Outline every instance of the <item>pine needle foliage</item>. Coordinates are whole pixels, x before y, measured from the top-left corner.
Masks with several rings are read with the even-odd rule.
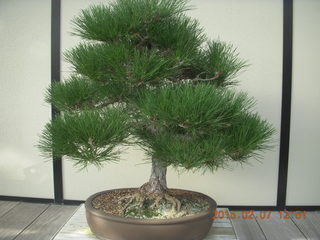
[[[126,73],[124,63],[128,61],[130,54],[127,46],[123,44],[105,44],[97,43],[95,44],[80,44],[76,47],[65,53],[65,58],[68,62],[72,63],[74,71],[95,81],[105,82],[111,79],[112,80],[122,79],[126,77]]]
[[[67,156],[75,160],[75,165],[82,167],[86,167],[91,164],[93,164],[99,167],[106,161],[113,161],[117,159],[118,153],[114,151],[115,146],[123,142],[123,139],[128,138],[129,130],[128,118],[126,114],[118,109],[109,108],[109,109],[101,111],[83,111],[79,113],[73,112],[66,113],[57,117],[45,126],[42,136],[38,146],[43,153],[45,157],[54,157]]]
[[[148,90],[139,97],[137,103],[137,107],[141,116],[137,119],[141,120],[136,123],[136,134],[140,139],[139,143],[147,152],[150,156],[154,156],[165,164],[188,169],[204,169],[214,170],[220,167],[226,166],[231,160],[239,162],[243,162],[250,157],[259,157],[259,151],[265,150],[271,148],[269,141],[275,131],[270,124],[263,120],[256,114],[252,113],[252,109],[255,101],[244,93],[235,93],[234,91],[217,88],[211,85],[199,85],[195,86],[185,85],[180,85],[167,88],[152,90]]]
[[[80,15],[73,20],[74,28],[74,34],[89,40],[95,40],[107,42],[128,41],[136,41],[145,37],[150,26],[154,27],[154,25],[162,23],[167,20],[180,15],[187,10],[191,8],[186,5],[186,0],[179,0],[175,1],[169,0],[151,0],[147,1],[135,0],[120,0],[114,2],[107,6],[103,5],[94,6],[82,11]]]
[[[99,100],[99,97],[95,96],[98,92],[98,86],[96,86],[94,82],[90,81],[83,77],[74,75],[64,82],[59,82],[55,83],[47,90],[45,99],[47,103],[53,104],[58,110],[63,111],[73,111],[79,109],[89,108],[96,103],[95,102]]]
[[[198,63],[202,72],[200,75],[207,79],[210,78],[215,78],[215,85],[223,87],[236,84],[235,78],[239,72],[244,68],[247,67],[247,63],[243,60],[239,58],[239,54],[237,53],[235,48],[230,44],[225,43],[220,41],[210,41],[207,45],[200,58]]]
[[[258,157],[261,152],[270,148],[270,141],[274,131],[271,125],[253,111],[255,101],[243,92],[238,93],[226,87],[235,85],[237,81],[236,76],[248,65],[240,57],[235,47],[219,40],[208,40],[198,21],[187,16],[185,12],[191,8],[186,0],[116,0],[107,5],[95,5],[81,11],[79,15],[73,19],[73,34],[81,37],[84,41],[64,53],[65,58],[72,66],[74,74],[64,82],[52,84],[46,91],[46,101],[54,105],[61,113],[46,125],[40,138],[39,147],[44,156],[49,157],[65,156],[73,160],[80,167],[87,167],[90,163],[99,167],[106,162],[118,160],[117,146],[125,144],[138,144],[154,159],[160,161],[166,166],[182,167],[186,169],[214,170],[232,161],[243,163],[250,157]]]
[[[240,93],[236,94],[234,91],[217,88],[211,85],[205,84],[194,86],[187,84],[152,90],[145,90],[138,98],[137,103],[137,107],[143,119],[149,119],[163,126],[174,129],[182,129],[189,132],[205,131],[205,132],[227,127],[230,125],[229,121],[237,117],[239,113],[247,111],[253,105],[254,101],[252,98],[248,98],[246,93]]]

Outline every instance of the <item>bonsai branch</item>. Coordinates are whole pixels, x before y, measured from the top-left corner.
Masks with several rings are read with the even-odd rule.
[[[197,77],[191,80],[195,82],[201,81],[203,82],[208,81],[212,81],[220,77],[220,72],[215,72],[215,75],[213,77],[209,78],[200,78],[200,75],[204,74],[206,72],[202,72],[196,76]]]

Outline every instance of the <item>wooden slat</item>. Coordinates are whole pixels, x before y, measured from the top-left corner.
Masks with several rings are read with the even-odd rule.
[[[226,214],[222,215],[225,217],[221,218],[216,218],[213,223],[212,227],[209,232],[207,236],[204,240],[235,240],[237,239],[231,222],[229,218]],[[228,210],[227,208],[218,208],[217,211],[221,211],[225,213],[229,211]]]
[[[214,224],[217,223],[230,223],[231,225],[230,219],[228,217],[224,217],[222,218],[217,218],[214,220]],[[228,211],[228,208],[217,208],[216,210],[217,212],[221,211],[224,212]]]
[[[239,211],[235,212],[235,217],[232,216],[232,219],[231,219],[236,235],[239,240],[266,240],[266,238],[264,234],[258,224],[256,220],[257,219],[244,219],[245,216],[243,216],[242,211]]]
[[[19,204],[19,202],[5,201],[0,201],[0,217],[4,216],[4,215],[17,205]]]
[[[64,226],[56,236],[53,240],[72,240],[76,239],[87,240],[97,240],[99,239],[95,237],[90,230],[86,221],[85,210],[84,204],[83,203],[71,218]]]
[[[231,223],[232,222],[214,222],[213,225],[213,227],[221,227],[219,228],[223,227],[228,228],[232,228],[233,227]]]
[[[316,240],[320,239],[320,212],[306,212],[306,218],[303,217],[299,219],[300,216],[296,215],[294,211],[290,216],[291,218],[307,238],[308,239],[312,240]]]
[[[41,214],[37,219],[22,232],[15,240],[51,240],[70,218],[74,213],[77,210],[78,206],[70,206],[52,205]]]
[[[204,240],[235,240],[237,239],[232,227],[212,227],[209,232],[207,236]]]
[[[0,219],[0,239],[3,240],[12,240],[39,216],[48,206],[47,204],[24,203],[20,203],[12,209]]]
[[[300,239],[298,240],[306,239],[299,229],[295,225],[289,217],[289,219],[285,219],[281,218],[279,212],[272,212],[270,218],[261,219],[260,217],[260,213],[259,212],[255,212],[256,217],[257,221],[265,235],[267,239],[274,240],[285,240]]]

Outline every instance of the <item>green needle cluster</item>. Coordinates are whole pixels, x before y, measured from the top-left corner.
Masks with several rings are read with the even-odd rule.
[[[76,161],[75,164],[81,167],[85,167],[90,164],[93,164],[99,167],[106,161],[112,161],[116,160],[118,156],[118,152],[114,150],[115,146],[122,143],[124,139],[128,137],[129,131],[129,125],[127,122],[128,116],[118,109],[109,108],[101,111],[85,110],[78,113],[66,113],[54,119],[46,125],[39,143],[39,146],[45,156],[50,157],[66,156]]]
[[[271,148],[269,141],[274,132],[272,126],[251,111],[255,101],[244,93],[237,93],[232,90],[228,90],[205,84],[193,86],[186,84],[153,90],[147,90],[139,96],[136,104],[139,111],[138,121],[136,123],[136,134],[140,139],[139,143],[147,152],[150,156],[154,156],[165,164],[188,169],[207,169],[214,170],[225,165],[232,160],[242,162],[253,156],[258,156],[259,151]]]

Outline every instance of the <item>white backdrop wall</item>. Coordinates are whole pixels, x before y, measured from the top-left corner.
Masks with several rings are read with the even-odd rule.
[[[319,66],[320,62],[320,30],[319,26],[320,18],[320,1],[316,0],[294,0],[293,43],[293,73],[292,104],[292,115],[289,166],[287,198],[287,205],[320,205],[320,193],[319,189],[320,177],[319,171],[320,167],[320,110],[319,106],[320,100],[320,70]]]
[[[51,0],[45,0],[0,0],[0,7],[0,120],[0,195],[47,198],[53,198],[52,163],[41,158],[37,149],[34,145],[38,142],[38,137],[44,125],[50,119],[51,107],[44,104],[43,95],[45,89],[50,83],[50,39],[51,17]]]
[[[273,124],[279,133],[280,121],[282,70],[282,1],[274,0],[265,1],[251,0],[238,1],[234,0],[194,0],[190,3],[197,8],[188,15],[198,18],[206,33],[209,37],[215,39],[219,38],[224,41],[230,42],[237,46],[242,58],[247,59],[251,66],[238,79],[242,81],[238,89],[244,89],[257,99],[258,103],[256,109]],[[213,174],[209,173],[203,175],[190,173],[184,173],[178,174],[170,168],[168,175],[168,183],[170,187],[189,189],[203,192],[215,198],[219,204],[228,205],[276,205],[279,144],[279,135],[275,135],[275,149],[265,154],[261,163],[253,159],[245,166],[234,166],[233,171],[227,170],[220,170]],[[123,187],[138,187],[148,180],[150,169],[149,164],[142,164],[145,157],[142,151],[132,148],[122,155],[122,161],[118,164],[108,164],[100,172],[93,167],[84,172],[80,172],[72,167],[72,161],[63,161],[63,172],[64,198],[69,199],[84,200],[92,193],[107,189]],[[78,14],[79,10],[90,5],[107,1],[87,0],[63,0],[62,5],[62,51],[78,44],[79,39],[69,34],[72,30],[70,22],[74,15]],[[70,75],[70,66],[63,61],[62,66],[62,77]]]

